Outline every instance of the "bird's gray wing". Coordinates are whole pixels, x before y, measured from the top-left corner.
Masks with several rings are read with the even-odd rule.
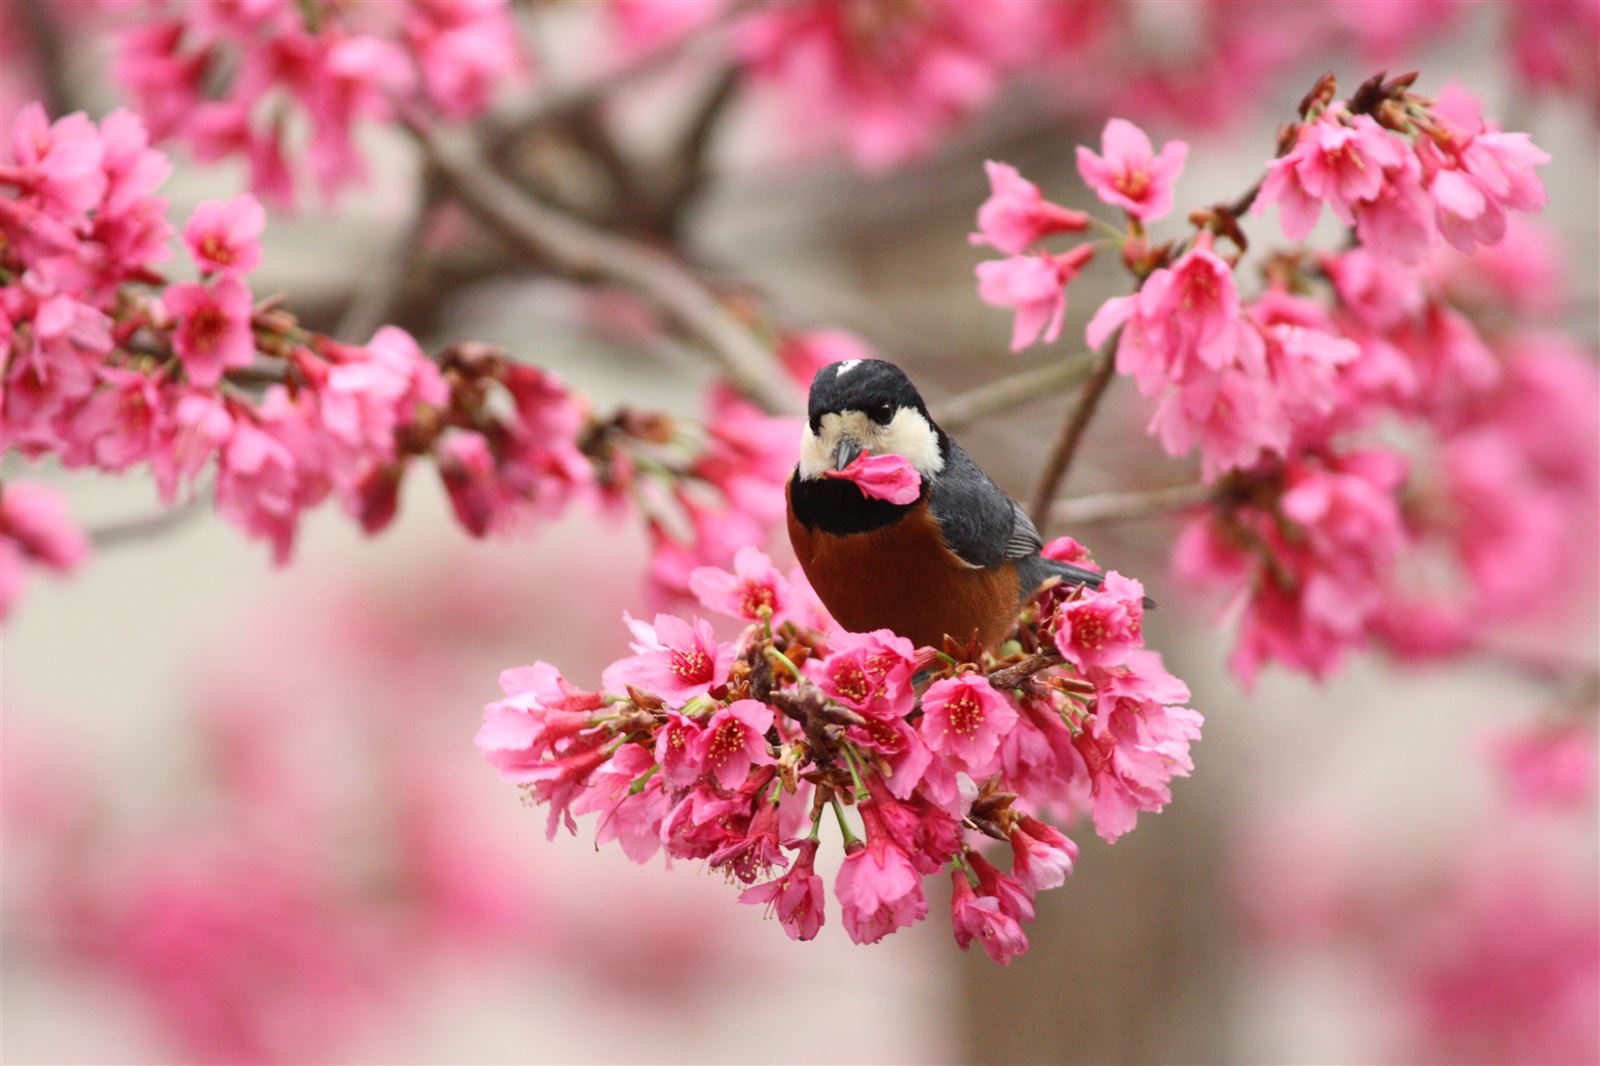
[[[950,441],[944,468],[935,480],[929,499],[929,508],[938,522],[949,548],[970,567],[979,568],[998,566],[1008,559],[1019,559],[1037,553],[1043,544],[1038,532],[1021,508],[990,479],[956,443]]]

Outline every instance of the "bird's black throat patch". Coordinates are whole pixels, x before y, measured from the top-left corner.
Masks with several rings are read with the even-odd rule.
[[[790,503],[795,517],[806,527],[837,535],[843,535],[866,532],[892,525],[914,509],[927,496],[929,482],[924,478],[920,499],[910,504],[901,505],[864,495],[855,484],[845,479],[833,478],[801,479],[796,471],[790,486]]]

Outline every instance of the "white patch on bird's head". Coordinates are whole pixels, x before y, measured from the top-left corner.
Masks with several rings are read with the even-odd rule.
[[[842,377],[861,364],[864,360],[858,359],[842,360],[835,364],[835,378]]]
[[[859,411],[832,412],[821,416],[819,430],[814,431],[808,423],[802,431],[799,470],[801,479],[816,479],[834,466],[834,456],[841,441],[848,439],[872,455],[896,454],[907,460],[923,479],[930,479],[943,471],[944,461],[937,432],[926,418],[915,408],[903,407],[895,410],[887,423],[878,422]]]

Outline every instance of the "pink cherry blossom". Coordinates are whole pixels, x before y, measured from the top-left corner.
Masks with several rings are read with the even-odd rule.
[[[975,851],[966,853],[965,860],[978,878],[979,895],[997,899],[1000,914],[1010,917],[1019,923],[1033,921],[1035,917],[1035,907],[1032,893],[1017,879],[999,870]]]
[[[1353,312],[1364,325],[1377,330],[1388,330],[1417,315],[1423,309],[1425,297],[1420,280],[1415,272],[1390,259],[1374,255],[1365,249],[1357,247],[1336,255],[1323,255],[1320,264],[1331,280],[1343,306]]]
[[[657,614],[652,626],[624,616],[635,638],[631,645],[636,655],[619,661],[606,670],[602,680],[608,691],[619,692],[632,685],[674,703],[681,703],[721,685],[727,680],[734,647],[717,641],[710,623],[696,618],[692,623],[668,614]]]
[[[1018,352],[1040,341],[1051,344],[1061,335],[1067,306],[1066,287],[1078,274],[1094,253],[1092,245],[1083,245],[1062,254],[1038,253],[979,263],[976,269],[980,299],[991,306],[1012,308],[1015,312],[1011,351]]]
[[[1390,176],[1376,197],[1355,206],[1356,234],[1363,247],[1376,254],[1410,265],[1421,263],[1429,254],[1437,238],[1434,207],[1423,185],[1420,167],[1414,155],[1407,154],[1401,167]]]
[[[37,204],[45,213],[67,221],[79,220],[100,203],[106,192],[107,180],[102,167],[104,150],[94,123],[81,113],[70,114],[52,124],[39,103],[29,103],[14,117],[10,129],[11,158],[16,170],[13,183],[21,186],[30,202]]]
[[[274,559],[281,565],[291,556],[300,510],[301,479],[299,468],[292,450],[272,433],[250,421],[236,422],[231,437],[220,452],[216,488],[217,510],[252,536],[268,540],[273,546]]]
[[[712,785],[702,782],[684,793],[663,819],[660,830],[661,839],[667,853],[674,858],[691,859],[707,859],[720,848],[742,837],[737,828],[739,819],[740,797],[726,795]]]
[[[238,280],[230,276],[221,278],[213,285],[190,284],[173,286],[166,291],[163,300],[166,310],[177,319],[174,346],[191,380],[199,386],[215,386],[227,370],[249,366],[253,362],[255,349],[250,324],[252,303],[250,291]]]
[[[650,773],[655,764],[648,748],[637,745],[623,745],[604,763],[599,766],[587,781],[584,793],[570,807],[574,814],[600,812],[595,838],[596,847],[615,841],[629,860],[639,864],[646,863],[663,849],[661,826],[670,807],[670,798],[660,778]]]
[[[976,245],[987,245],[1007,255],[1018,255],[1045,237],[1056,233],[1080,232],[1088,227],[1088,216],[1045,200],[1037,186],[1022,177],[1016,169],[1005,163],[987,161],[985,167],[991,190],[990,196],[980,207],[977,214],[979,232],[969,235],[969,243]]]
[[[1131,658],[1128,665],[1096,676],[1098,711],[1073,741],[1092,784],[1092,816],[1097,833],[1109,843],[1134,828],[1139,811],[1160,811],[1171,799],[1171,779],[1193,772],[1190,744],[1200,736],[1201,715],[1180,704],[1189,699],[1187,687],[1167,673],[1155,654],[1141,651]]]
[[[446,434],[434,449],[440,478],[446,489],[457,520],[470,535],[480,538],[492,529],[501,528],[507,524],[514,499],[502,479],[489,442],[482,434],[470,431],[459,431]]]
[[[1061,603],[1055,619],[1055,642],[1064,657],[1081,667],[1118,665],[1142,644],[1143,601],[1144,591],[1140,582],[1113,571],[1107,573],[1102,587]]]
[[[244,194],[228,200],[202,203],[195,210],[184,230],[183,240],[202,272],[219,272],[240,276],[250,273],[259,265],[261,258],[260,238],[265,225],[265,210],[253,196]]]
[[[862,168],[878,172],[927,154],[939,137],[994,96],[1001,76],[1022,58],[1019,30],[1029,11],[995,0],[975,0],[971,3],[915,5],[901,8],[808,2],[784,5],[745,21],[739,28],[738,50],[753,81],[779,94],[787,112],[786,137],[810,148],[840,141]]]
[[[767,765],[773,761],[764,736],[772,724],[773,713],[770,707],[758,700],[738,700],[716,712],[692,742],[691,752],[704,771],[727,789],[733,789],[741,784],[752,766]]]
[[[1489,752],[1513,803],[1525,809],[1584,810],[1591,808],[1595,794],[1597,775],[1597,741],[1594,731],[1578,724],[1538,727],[1516,731],[1505,730],[1490,739]]]
[[[1102,150],[1098,155],[1083,145],[1076,149],[1079,175],[1104,203],[1120,207],[1140,222],[1154,222],[1166,216],[1172,210],[1175,186],[1188,154],[1188,144],[1180,140],[1169,141],[1156,154],[1147,135],[1138,127],[1124,119],[1111,118],[1102,132]]]
[[[1085,331],[1090,347],[1101,348],[1119,327],[1122,331],[1117,350],[1118,372],[1132,375],[1145,395],[1158,395],[1170,381],[1183,381],[1199,367],[1217,370],[1239,362],[1249,335],[1242,333],[1239,318],[1240,302],[1231,267],[1207,247],[1196,247],[1167,268],[1154,271],[1135,295],[1108,300],[1095,314]]]
[[[842,908],[842,922],[851,940],[858,944],[874,944],[899,928],[906,927],[927,916],[928,906],[921,885],[921,877],[904,852],[891,841],[874,814],[864,812],[867,822],[867,842],[857,845],[847,853],[835,880],[835,894]]]
[[[1369,115],[1351,115],[1339,108],[1329,108],[1317,120],[1300,125],[1295,145],[1288,153],[1268,163],[1267,175],[1252,210],[1260,214],[1270,204],[1277,203],[1284,234],[1294,241],[1304,240],[1317,220],[1324,202],[1346,226],[1353,224],[1356,205],[1374,202],[1384,189],[1388,176],[1403,169],[1408,154],[1403,141],[1377,124]]]
[[[499,681],[506,698],[486,705],[483,722],[473,741],[507,781],[522,782],[522,773],[541,760],[564,753],[576,737],[592,725],[595,713],[603,706],[600,696],[573,688],[549,663],[539,662],[532,665],[503,671]]]
[[[887,630],[878,630],[868,634],[838,634],[830,640],[831,653],[816,668],[817,682],[826,694],[853,710],[872,717],[889,719],[901,717],[911,708],[915,698],[911,682],[917,666],[915,651],[910,641]]]
[[[893,453],[874,455],[863,452],[842,470],[825,470],[825,476],[849,481],[855,484],[866,497],[885,500],[896,505],[904,506],[915,502],[921,494],[921,479],[916,469],[902,456]]]
[[[1078,854],[1077,846],[1057,829],[1031,816],[1024,816],[1010,834],[1010,841],[1013,851],[1013,875],[1027,888],[1035,893],[1060,886],[1071,873]]]
[[[770,913],[775,912],[790,939],[803,941],[813,939],[824,923],[825,893],[822,879],[815,874],[814,863],[820,842],[815,838],[789,842],[798,852],[789,869],[775,880],[747,889],[739,896],[740,902],[766,904]]]
[[[1337,379],[1341,368],[1354,362],[1360,355],[1359,345],[1340,334],[1336,325],[1317,303],[1273,289],[1245,310],[1247,319],[1262,338],[1268,374],[1277,399],[1288,421],[1303,428],[1333,411],[1337,398]]]
[[[0,489],[0,621],[7,617],[25,582],[25,569],[36,565],[59,574],[69,573],[82,563],[90,549],[89,541],[71,521],[64,502],[54,491],[36,482],[9,480]]]
[[[760,877],[769,876],[774,867],[781,869],[787,863],[779,843],[779,804],[763,802],[747,828],[744,836],[729,840],[708,857],[708,866],[721,871],[745,884],[751,884]]]
[[[1482,118],[1477,100],[1453,84],[1440,93],[1431,110],[1445,130],[1419,142],[1418,152],[1423,161],[1428,191],[1436,207],[1439,233],[1458,250],[1469,253],[1477,244],[1493,245],[1505,235],[1507,211],[1537,212],[1546,201],[1546,192],[1534,169],[1550,161],[1549,155],[1533,145],[1526,133],[1508,133],[1489,128]]]
[[[974,892],[969,877],[963,870],[952,870],[952,924],[957,944],[965,951],[975,939],[994,962],[1005,965],[1028,950],[1028,941],[1017,918],[1002,912],[999,898],[991,896],[978,897]]]
[[[734,555],[734,573],[714,567],[700,567],[690,572],[688,580],[690,589],[705,608],[748,622],[757,622],[765,618],[773,625],[779,624],[788,616],[789,583],[773,566],[770,558],[753,545],[745,545]]]
[[[405,39],[413,54],[429,99],[448,119],[466,120],[482,113],[490,104],[497,87],[516,81],[528,67],[519,47],[519,39],[505,5],[495,0],[448,0],[442,3],[411,4],[404,26]]]
[[[1229,470],[1250,468],[1268,454],[1282,454],[1288,446],[1291,426],[1270,380],[1233,366],[1210,374],[1198,375],[1167,393],[1149,422],[1148,430],[1159,438],[1168,455],[1183,455],[1198,446],[1202,460],[1202,480],[1212,482]]]
[[[920,728],[924,742],[934,751],[958,757],[971,774],[980,775],[990,765],[1003,738],[1017,721],[1017,714],[1006,699],[978,675],[964,674],[934,682],[922,696],[923,717]]]
[[[893,796],[891,787],[880,787],[874,780],[870,801],[862,805],[863,811],[870,807],[877,821],[908,856],[921,874],[939,873],[961,850],[963,843],[963,829],[958,819],[936,805],[922,802],[903,802]]]
[[[668,785],[677,788],[690,787],[703,773],[703,762],[698,754],[699,746],[697,741],[703,729],[699,722],[678,712],[668,711],[666,720],[657,731],[654,753],[661,775]]]

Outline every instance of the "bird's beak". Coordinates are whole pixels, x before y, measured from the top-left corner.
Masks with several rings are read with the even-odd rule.
[[[864,449],[859,443],[848,437],[841,439],[835,448],[833,456],[834,469],[842,471],[860,455]]]

